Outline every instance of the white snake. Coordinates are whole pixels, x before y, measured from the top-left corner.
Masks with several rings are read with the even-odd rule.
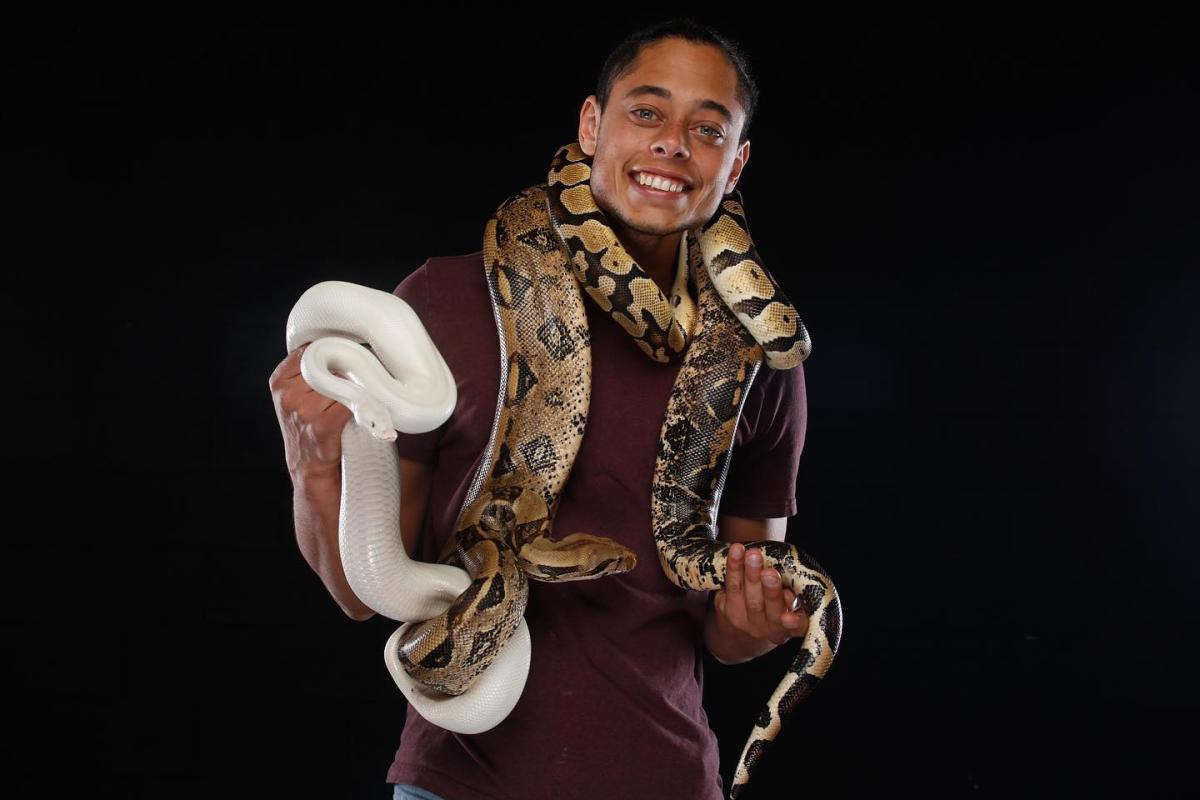
[[[468,572],[452,565],[417,562],[407,556],[400,534],[400,487],[396,432],[423,433],[439,427],[452,413],[457,401],[455,379],[413,309],[397,295],[344,281],[326,281],[309,288],[294,305],[287,322],[286,345],[288,352],[310,342],[300,361],[303,379],[317,392],[350,408],[355,416],[343,429],[339,547],[348,582],[358,598],[378,614],[404,623],[385,645],[385,662],[398,687],[422,717],[447,730],[470,734],[490,730],[508,715],[523,691],[530,665],[531,643],[525,619],[502,652],[466,693],[451,696],[427,689],[408,675],[397,659],[397,641],[411,625],[441,615],[472,583]],[[370,344],[370,353],[359,342]]]

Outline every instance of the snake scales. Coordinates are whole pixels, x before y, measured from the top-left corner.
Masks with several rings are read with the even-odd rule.
[[[470,585],[442,614],[410,626],[389,643],[405,672],[415,681],[447,695],[462,695],[500,653],[521,622],[528,595],[528,579],[551,581],[594,579],[634,569],[634,553],[610,539],[581,532],[551,539],[553,514],[581,443],[587,420],[591,367],[584,292],[611,314],[649,358],[665,363],[684,357],[668,405],[658,448],[652,499],[653,532],[661,566],[674,585],[698,591],[723,588],[729,545],[715,539],[716,514],[737,423],[748,389],[763,361],[775,370],[796,367],[809,353],[810,341],[798,314],[757,256],[740,203],[728,196],[705,226],[687,234],[685,256],[670,300],[624,250],[594,200],[589,184],[591,161],[576,141],[557,150],[546,183],[530,187],[505,200],[485,226],[484,262],[500,340],[502,384],[489,445],[438,562],[462,567],[471,577]],[[811,692],[832,664],[841,635],[841,608],[834,584],[814,560],[788,543],[765,541],[744,545],[762,551],[765,569],[776,568],[811,620],[797,656],[757,719],[736,769],[730,797],[738,797],[788,713]],[[686,285],[689,272],[696,286],[698,305],[693,304]]]

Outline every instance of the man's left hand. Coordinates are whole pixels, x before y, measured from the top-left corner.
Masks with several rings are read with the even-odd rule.
[[[756,548],[746,549],[741,543],[734,543],[730,547],[724,588],[715,593],[714,606],[723,619],[723,623],[755,639],[767,639],[777,646],[794,637],[803,637],[808,631],[808,616],[798,606],[794,593],[789,589],[782,589],[779,573],[773,569],[762,570],[762,553]]]

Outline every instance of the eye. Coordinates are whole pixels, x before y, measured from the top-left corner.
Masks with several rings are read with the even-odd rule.
[[[712,125],[702,124],[700,127],[703,135],[714,141],[722,140],[724,136],[720,129]],[[635,108],[631,112],[639,120],[647,121],[656,116],[656,112],[648,108]],[[643,111],[650,116],[642,116]]]

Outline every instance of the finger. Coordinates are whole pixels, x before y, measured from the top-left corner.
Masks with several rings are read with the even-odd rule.
[[[299,360],[301,348],[296,350],[288,353],[275,367],[269,377],[268,383],[273,391],[279,386],[283,385],[299,373]]]
[[[300,374],[300,365],[304,350],[312,343],[307,343],[288,353],[284,360],[281,362],[276,371],[279,372],[281,377],[287,378],[291,378]]]
[[[329,400],[328,404],[321,409],[321,424],[335,428],[340,431],[349,420],[353,418],[353,411],[341,402],[336,400]]]
[[[751,627],[751,633],[756,636],[761,637],[765,634],[768,628],[764,606],[763,588],[761,584],[762,560],[762,553],[756,548],[749,548],[745,557],[745,587],[744,591],[747,619]]]
[[[352,416],[352,412],[344,405],[338,401],[327,397],[317,392],[313,391],[306,394],[301,402],[299,410],[301,419],[310,420],[313,424],[330,425],[340,422],[344,424],[346,418]],[[340,410],[334,406],[340,406]]]
[[[798,599],[794,592],[789,588],[784,588],[784,597],[785,619],[786,623],[787,614],[793,614],[800,608]]]
[[[297,386],[302,386],[305,394],[311,393],[316,391],[312,385],[304,377],[297,364],[296,372],[285,380]],[[341,370],[334,367],[328,367],[329,374],[344,380],[348,380],[346,374]],[[297,391],[290,386],[289,386],[292,391]],[[329,407],[327,403],[325,407]]]
[[[802,637],[806,635],[808,626],[808,618],[798,601],[798,597],[790,590],[785,590],[785,606],[786,612],[782,616],[782,622],[789,635],[793,637]]]
[[[807,616],[801,611],[799,612],[789,612],[783,616],[785,629],[789,637],[801,638],[807,635],[809,621]]]
[[[353,411],[341,402],[336,400],[330,400],[328,404],[322,410],[322,415],[331,415],[331,420],[335,422],[339,422],[343,423],[353,416]]]
[[[785,602],[779,573],[774,569],[764,569],[761,580],[763,588],[765,614],[769,632],[767,636],[776,645],[781,644],[789,638],[790,634],[783,624],[782,617],[786,610]]]
[[[303,351],[308,345],[306,344],[289,354],[278,366],[272,375],[271,383],[273,387],[277,384],[282,387],[283,391],[296,393],[302,391],[306,393],[313,391],[312,387],[303,376],[300,357]]]

